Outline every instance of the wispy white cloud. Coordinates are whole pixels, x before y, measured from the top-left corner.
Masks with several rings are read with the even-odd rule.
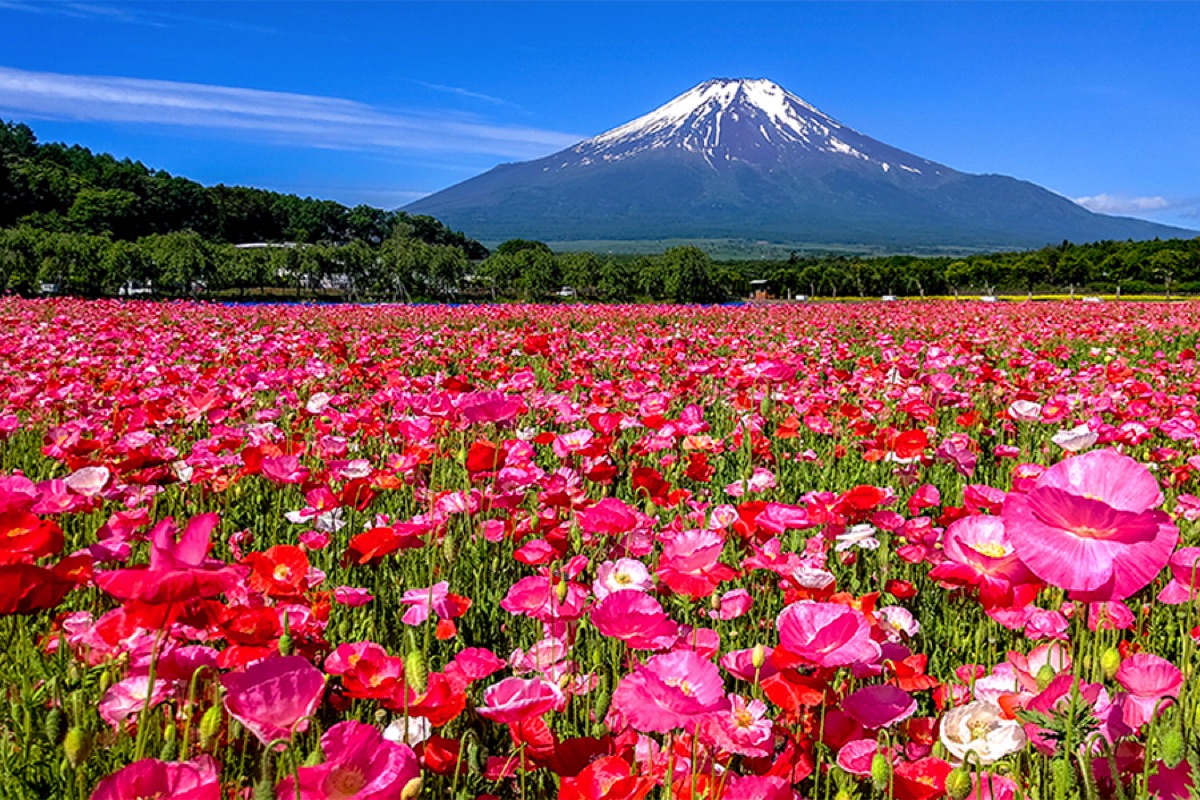
[[[450,152],[485,154],[510,158],[529,158],[544,155],[579,141],[582,137],[555,131],[490,122],[478,117],[442,111],[400,111],[342,98],[160,80],[36,72],[0,67],[0,111],[25,117],[175,126],[226,131],[293,145],[320,148],[402,152]]]
[[[510,101],[464,88],[434,83],[413,79],[413,83],[432,90],[486,102],[491,104],[520,109],[519,105]]]
[[[1072,198],[1077,203],[1092,211],[1107,214],[1142,214],[1170,209],[1174,205],[1168,198],[1161,196],[1130,196],[1102,193],[1097,195]]]

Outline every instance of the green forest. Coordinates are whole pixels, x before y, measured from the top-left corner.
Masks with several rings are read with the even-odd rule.
[[[545,243],[513,239],[491,250],[430,217],[244,187],[209,186],[74,145],[40,143],[28,125],[0,121],[0,293],[126,296],[478,302],[491,301],[721,302],[749,296],[756,289],[777,297],[860,297],[1019,293],[1200,294],[1200,239],[1139,242],[1064,243],[1034,251],[956,257],[800,255],[777,261],[715,261],[696,246],[673,247],[653,256],[616,256],[587,253],[554,253]]]

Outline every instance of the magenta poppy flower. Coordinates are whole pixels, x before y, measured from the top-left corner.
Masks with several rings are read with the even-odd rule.
[[[1180,669],[1168,660],[1149,653],[1137,653],[1122,662],[1115,675],[1115,680],[1128,692],[1121,697],[1122,715],[1125,723],[1135,731],[1155,716],[1156,710],[1168,707],[1170,702],[1163,702],[1165,698],[1177,698],[1183,682],[1183,675]]]
[[[154,759],[145,759],[133,763],[101,780],[89,800],[143,800],[147,798],[170,798],[174,800],[221,800],[221,789],[216,761],[207,756],[202,756],[194,760],[183,762],[165,762]]]
[[[981,602],[985,608],[1012,606],[1014,585],[1037,583],[1037,578],[1017,556],[1001,519],[988,516],[969,516],[959,519],[950,525],[943,538],[945,561],[935,566],[930,572],[930,577],[952,586],[973,586],[978,588]]]
[[[538,716],[560,705],[565,699],[558,686],[540,678],[524,679],[514,677],[505,679],[484,690],[484,705],[477,708],[478,713],[485,718],[496,722],[508,724],[515,723]]]
[[[229,673],[220,678],[226,692],[224,702],[226,710],[253,733],[264,744],[291,738],[293,731],[303,731],[308,724],[303,720],[315,713],[323,697],[325,686],[323,673],[301,656],[286,656],[265,659],[249,666],[244,671]]]
[[[868,729],[879,729],[889,727],[912,716],[917,711],[917,702],[911,695],[899,688],[890,684],[863,687],[848,696],[841,702],[841,708],[845,713]]]
[[[593,608],[590,619],[593,625],[602,635],[624,641],[633,649],[648,650],[662,650],[671,646],[679,637],[679,626],[666,614],[658,600],[645,593],[634,590],[623,590],[608,595]]]
[[[277,786],[276,793],[279,798],[307,800],[409,800],[416,797],[421,790],[422,780],[419,760],[410,746],[386,739],[375,727],[356,721],[345,721],[331,727],[321,738],[321,748],[325,757],[324,764],[298,768],[296,776],[289,776]]]
[[[639,526],[641,519],[637,511],[618,498],[604,498],[593,505],[577,512],[577,519],[580,527],[584,532],[608,535],[619,535],[633,530]]]
[[[1177,550],[1168,560],[1168,567],[1173,578],[1157,597],[1158,601],[1170,605],[1177,605],[1185,603],[1200,594],[1200,547],[1190,547]]]
[[[1119,600],[1132,595],[1152,581],[1168,560],[1178,540],[1178,530],[1165,513],[1153,509],[1163,501],[1156,479],[1143,465],[1109,448],[1075,456],[1053,466],[1039,477],[1028,494],[1009,493],[1002,514],[1013,548],[1033,573],[1047,583],[1072,591],[1078,599],[1089,601]]]
[[[790,605],[782,611],[777,619],[777,627],[780,633],[780,646],[772,653],[772,659],[781,667],[796,663],[822,667],[838,667],[857,663],[866,664],[878,661],[882,652],[878,643],[872,640],[870,623],[861,612],[842,604],[801,602]]]
[[[728,706],[721,677],[716,665],[691,650],[683,650],[652,657],[622,679],[613,695],[613,705],[634,729],[644,733],[663,732],[692,726],[713,712],[725,710]]]
[[[112,596],[124,601],[134,600],[156,605],[179,603],[193,599],[214,597],[230,590],[238,584],[240,571],[208,556],[211,534],[220,521],[216,513],[209,513],[192,518],[176,542],[174,521],[167,517],[152,530],[149,565],[96,573],[95,580],[97,585]]]

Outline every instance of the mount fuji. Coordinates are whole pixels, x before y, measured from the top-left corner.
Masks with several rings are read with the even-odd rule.
[[[1004,176],[968,174],[880,142],[845,125],[772,82],[764,79],[715,79],[704,82],[644,116],[545,158],[502,166],[409,204],[404,211],[431,215],[475,238],[493,241],[519,237],[561,242],[592,240],[751,239],[790,245],[853,246],[898,251],[934,248],[970,250],[1034,247],[1062,242],[1188,236],[1196,233],[1140,220],[1096,214],[1059,195],[1028,182]]]

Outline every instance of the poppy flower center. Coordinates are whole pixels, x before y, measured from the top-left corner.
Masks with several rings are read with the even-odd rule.
[[[687,680],[682,678],[670,678],[665,681],[668,685],[678,689],[687,696],[691,696],[693,693],[693,688]]]
[[[1000,558],[1009,554],[1010,550],[1001,543],[993,542],[985,542],[967,545],[977,553],[984,556],[994,558]]]
[[[734,721],[738,728],[749,728],[754,722],[754,717],[747,709],[740,709],[734,712]]]
[[[287,565],[281,564],[276,566],[273,572],[274,579],[278,581],[284,581],[290,578],[291,570]]]
[[[327,785],[331,800],[335,798],[342,800],[354,797],[361,791],[366,784],[366,778],[358,768],[338,766],[331,771],[327,779]]]

